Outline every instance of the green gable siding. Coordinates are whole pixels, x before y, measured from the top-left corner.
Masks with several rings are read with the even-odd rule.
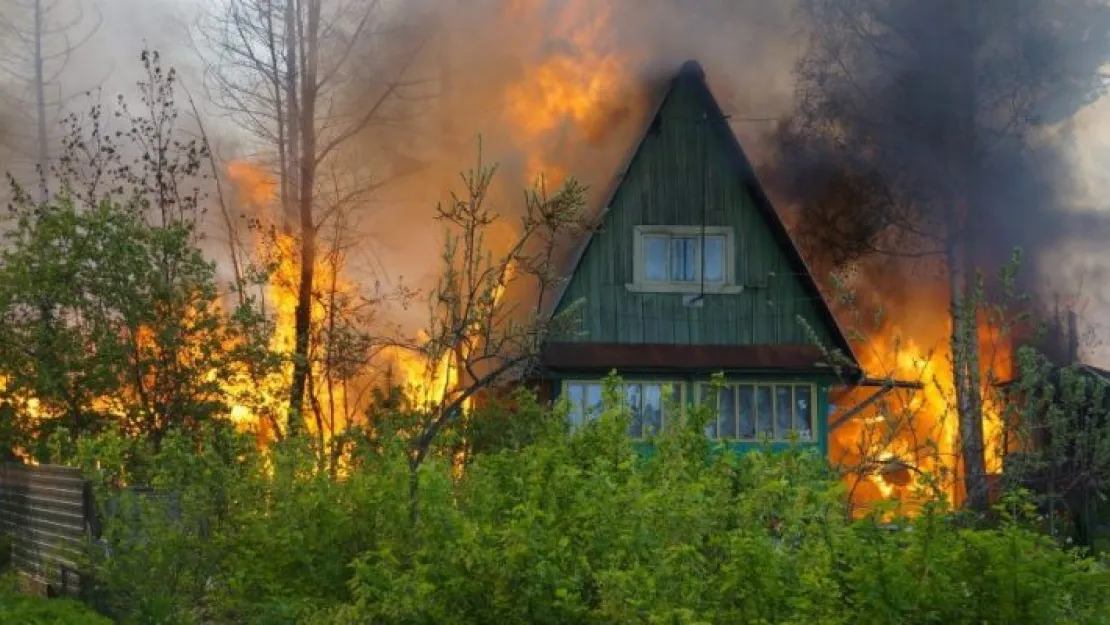
[[[624,175],[600,230],[595,233],[564,293],[560,308],[583,299],[581,334],[567,340],[592,343],[739,345],[806,344],[812,342],[796,319],[800,315],[814,328],[823,343],[828,346],[833,334],[818,314],[820,303],[804,288],[754,202],[729,155],[728,137],[721,137],[720,125],[706,122],[710,113],[690,86],[678,85],[669,93],[656,120]],[[631,293],[624,285],[633,281],[634,229],[637,225],[702,225],[733,227],[736,244],[735,274],[745,290],[739,294],[706,294],[702,307],[685,307],[681,293]]]

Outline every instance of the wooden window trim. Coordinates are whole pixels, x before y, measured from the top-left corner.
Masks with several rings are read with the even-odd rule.
[[[633,257],[633,281],[625,285],[629,292],[655,293],[736,294],[743,292],[743,286],[736,284],[736,254],[735,229],[729,226],[657,226],[639,225],[634,227]],[[644,278],[643,241],[646,236],[698,237],[703,236],[725,236],[725,263],[723,281],[714,283],[697,280],[690,282],[648,281]],[[699,240],[699,258],[703,246]]]
[[[678,405],[678,417],[682,418],[685,414],[686,402],[686,390],[685,385],[682,381],[670,379],[621,379],[621,385],[637,384],[642,385],[658,385],[664,388],[670,386],[674,392],[675,400]],[[602,393],[604,393],[604,380],[587,378],[564,379],[561,383],[561,397],[569,399],[569,387],[574,384],[585,385],[597,385],[602,387]],[[662,429],[666,429],[673,417],[667,411],[664,399],[661,395],[661,411]],[[648,441],[650,437],[639,436],[631,438],[635,441]],[[581,406],[583,417],[583,424],[586,423],[585,405]],[[644,393],[641,389],[641,402]]]
[[[775,400],[777,387],[787,386],[791,387],[791,405],[796,407],[798,387],[809,387],[809,410],[811,439],[798,438],[798,442],[808,444],[818,444],[817,401],[817,384],[808,382],[765,381],[747,380],[729,380],[722,385],[733,388],[735,398],[739,396],[739,387],[747,386],[753,389],[752,396],[753,400],[752,413],[753,419],[758,419],[754,404],[756,394],[755,389],[768,386],[771,390],[771,421],[773,434],[769,440],[774,443],[790,442],[789,436],[779,437],[774,432],[777,428],[777,404]],[[700,405],[704,391],[708,392],[711,382],[694,382],[693,401]],[[727,442],[756,443],[765,440],[757,432],[754,438],[739,437],[723,439],[718,435],[712,439]],[[733,417],[737,422],[736,432],[739,432],[739,404],[734,402]],[[796,422],[792,414],[791,431],[797,432]],[[715,414],[720,409],[715,406]]]

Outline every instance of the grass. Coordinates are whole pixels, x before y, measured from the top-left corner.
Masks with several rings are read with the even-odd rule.
[[[97,614],[81,603],[70,599],[49,599],[20,593],[17,575],[11,572],[0,573],[0,623],[26,625],[112,625],[111,621]]]

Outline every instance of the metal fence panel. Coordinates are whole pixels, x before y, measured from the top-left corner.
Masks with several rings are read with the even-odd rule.
[[[38,590],[49,592],[80,593],[80,577],[76,571],[88,536],[91,502],[89,486],[78,469],[69,467],[6,463],[0,466],[0,531],[9,534],[12,540],[12,566],[27,577]]]

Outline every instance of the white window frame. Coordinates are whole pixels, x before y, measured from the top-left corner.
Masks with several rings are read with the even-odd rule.
[[[743,287],[736,284],[735,268],[736,264],[736,248],[734,228],[726,226],[657,226],[639,225],[634,227],[633,255],[633,281],[625,285],[630,292],[679,293],[735,294],[743,291]],[[692,281],[649,281],[645,279],[644,255],[644,238],[651,236],[680,237],[692,237],[697,239],[696,262],[696,278]],[[723,280],[719,282],[702,282],[701,277],[703,245],[702,240],[702,236],[724,236],[724,257]]]
[[[798,443],[818,443],[817,384],[794,381],[777,381],[729,380],[722,385],[732,389],[736,398],[740,387],[750,387],[753,391],[753,403],[755,399],[755,389],[762,387],[771,388],[771,416],[772,434],[769,440],[778,443],[791,441],[789,432],[780,434],[778,430],[778,421],[776,391],[776,387],[791,387],[791,406],[796,406],[796,388],[805,387],[809,389],[809,414],[810,438],[801,438],[799,433]],[[735,404],[733,417],[736,421],[737,436],[726,438],[719,437],[718,420],[707,425],[707,436],[709,425],[713,426],[712,440],[743,442],[759,442],[763,439],[756,426],[755,436],[751,438],[739,437],[739,406]],[[701,404],[703,396],[709,393],[711,384],[707,382],[697,382],[694,386],[694,400],[697,405]],[[797,424],[792,410],[790,431],[797,432]],[[717,396],[718,406],[713,410],[719,420],[719,407],[720,395]],[[758,420],[754,404],[752,410],[752,418]]]
[[[686,392],[685,385],[682,381],[669,379],[630,379],[621,381],[621,386],[632,385],[641,385],[640,396],[642,401],[643,394],[642,385],[657,385],[663,388],[660,398],[660,429],[666,429],[670,421],[676,418],[680,418],[684,415],[686,403]],[[582,425],[597,418],[597,414],[589,414],[586,400],[585,385],[596,385],[601,387],[603,397],[605,383],[603,379],[580,378],[562,380],[560,396],[570,402],[570,395],[569,390],[572,385],[583,385],[583,404],[578,407],[582,418]],[[668,412],[666,388],[672,388],[672,396],[678,408],[678,416]],[[631,437],[634,440],[647,440],[650,436]],[[571,405],[572,415],[575,407]]]

